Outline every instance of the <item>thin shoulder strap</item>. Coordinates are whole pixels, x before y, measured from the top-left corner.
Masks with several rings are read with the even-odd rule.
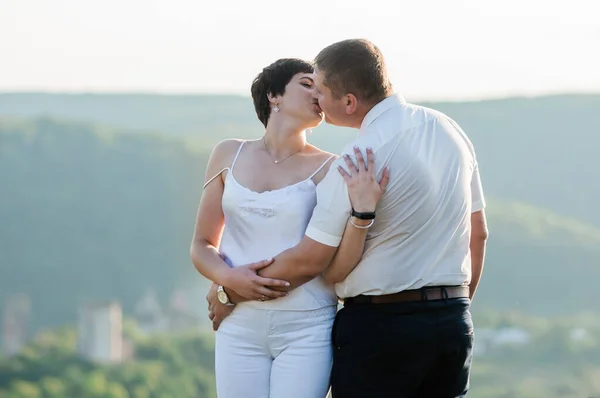
[[[217,174],[212,177],[203,185],[203,189],[205,189],[208,184],[209,184],[223,173],[223,171],[231,169],[228,167],[224,167],[226,168],[221,169]]]
[[[334,155],[332,155],[319,167],[315,170],[307,180],[310,179],[312,179],[317,173],[321,171],[326,164],[333,158],[336,156]]]
[[[237,151],[232,163],[230,167],[226,167],[220,170],[217,174],[212,177],[203,185],[203,189],[205,189],[207,185],[223,173],[223,171],[228,170],[231,172],[236,161],[238,157],[245,142],[246,141],[242,141]]]
[[[231,172],[232,171],[240,153],[244,144],[247,141],[242,141],[237,151],[232,163],[230,167]]]

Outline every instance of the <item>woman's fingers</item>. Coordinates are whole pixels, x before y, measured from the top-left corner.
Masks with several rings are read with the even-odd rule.
[[[375,174],[375,164],[373,151],[371,147],[366,148],[367,158],[367,170],[370,171],[372,176],[376,175]]]
[[[347,183],[356,178],[362,176],[372,177],[374,179],[376,170],[375,165],[374,153],[371,147],[367,147],[365,151],[366,153],[366,160],[358,146],[353,148],[356,158],[356,165],[349,155],[342,155],[348,167],[349,172],[339,165],[337,169]],[[385,184],[387,184],[388,177],[386,177]],[[369,174],[363,173],[365,172],[369,172]]]
[[[354,152],[357,160],[358,166],[357,171],[358,169],[359,173],[365,171],[366,169],[364,158],[359,148],[358,147],[354,147]]]
[[[380,178],[379,184],[382,191],[385,191],[387,187],[389,180],[389,166],[385,166],[383,170],[381,180]]]
[[[344,159],[346,163],[351,174],[350,176],[351,176],[358,172],[359,170],[352,160],[349,155],[344,155]]]
[[[338,166],[338,172],[340,173],[344,180],[348,185],[349,181],[350,183],[351,177],[343,168],[344,167]]]

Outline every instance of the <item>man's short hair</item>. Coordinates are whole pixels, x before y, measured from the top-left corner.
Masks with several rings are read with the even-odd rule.
[[[330,89],[334,97],[338,99],[344,95],[350,93],[354,94],[360,100],[373,103],[377,103],[391,94],[392,86],[389,80],[383,55],[377,46],[365,39],[349,39],[332,44],[325,48],[316,56],[314,63],[317,70],[324,75],[323,83]]]

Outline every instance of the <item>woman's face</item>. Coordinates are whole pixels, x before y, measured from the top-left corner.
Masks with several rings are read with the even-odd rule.
[[[313,76],[313,73],[299,73],[294,75],[286,87],[283,95],[275,99],[280,109],[280,114],[296,119],[304,128],[312,128],[317,126],[323,121],[323,113],[318,104]]]

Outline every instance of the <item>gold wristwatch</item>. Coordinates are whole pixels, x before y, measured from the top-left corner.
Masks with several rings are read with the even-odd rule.
[[[225,305],[230,306],[234,305],[230,300],[228,294],[224,291],[224,287],[220,284],[217,289],[217,297],[219,301],[219,302]]]

